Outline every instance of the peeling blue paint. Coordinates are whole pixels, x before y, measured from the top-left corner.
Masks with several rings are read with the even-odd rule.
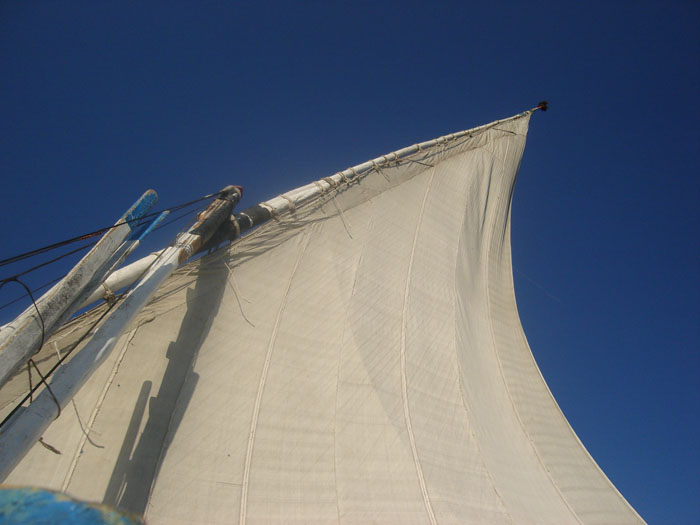
[[[140,525],[144,522],[139,518],[125,514],[108,507],[96,504],[91,504],[75,500],[61,493],[32,488],[1,487],[0,492],[0,524],[51,524],[62,523],[78,525]]]
[[[130,235],[127,240],[132,241],[138,240],[139,242],[143,240],[148,234],[152,232],[155,227],[170,213],[167,210],[162,212],[154,219],[144,224],[138,229],[132,229],[132,233]]]
[[[136,222],[131,222],[144,216],[147,212],[158,200],[158,196],[154,190],[147,190],[141,197],[126,213],[124,217],[124,221],[129,223],[130,230],[136,229]]]

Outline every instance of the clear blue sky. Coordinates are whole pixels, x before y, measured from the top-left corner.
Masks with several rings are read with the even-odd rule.
[[[112,223],[147,187],[157,190],[162,208],[195,198],[232,183],[244,185],[246,206],[400,147],[512,115],[548,98],[552,110],[533,117],[514,201],[512,236],[517,298],[526,334],[550,388],[585,446],[632,505],[651,523],[700,523],[699,269],[700,3],[692,2],[395,2],[292,3],[248,2],[0,2],[0,155],[2,227],[0,259]],[[55,269],[26,277],[34,287],[56,275]],[[0,292],[0,304],[18,295],[7,287]],[[150,241],[165,244],[172,231]],[[0,310],[3,322],[12,309]]]

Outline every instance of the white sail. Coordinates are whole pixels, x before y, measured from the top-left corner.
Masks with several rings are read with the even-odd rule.
[[[39,485],[144,514],[148,523],[636,523],[643,522],[594,462],[567,422],[538,370],[519,322],[513,289],[510,247],[510,206],[531,113],[527,113],[380,158],[268,203],[269,208],[283,211],[272,221],[229,246],[180,269],[166,282],[120,341],[116,351],[76,397],[76,411],[67,411],[44,433],[44,440],[63,453],[57,456],[38,444],[8,477],[8,483]],[[99,313],[99,309],[71,323],[50,342],[58,350],[68,347]]]

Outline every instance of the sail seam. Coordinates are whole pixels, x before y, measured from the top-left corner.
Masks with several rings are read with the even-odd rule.
[[[510,523],[515,523],[510,513],[491,473],[484,461],[479,438],[471,424],[471,413],[466,400],[463,381],[464,376],[462,364],[458,354],[455,357],[458,377],[457,380],[461,403],[469,425],[469,431],[474,440],[481,464],[484,469],[498,500],[501,504],[504,512]],[[455,259],[455,276],[457,275],[458,269],[460,246],[462,233],[466,224],[467,212],[463,214],[455,244],[457,252]],[[453,302],[453,311],[457,312],[457,300],[456,290],[452,298]],[[455,350],[457,347],[457,327],[455,323],[455,331],[454,335],[455,341]],[[488,154],[488,150],[484,149]]]
[[[503,367],[496,342],[495,331],[493,325],[493,316],[488,314],[489,328],[493,344],[493,348],[501,378],[510,403],[517,420],[531,447],[540,465],[550,482],[561,499],[572,515],[579,523],[583,523],[562,493],[543,461],[536,447],[521,418],[514,401],[504,373]],[[491,312],[490,283],[490,270],[491,250],[493,245],[496,228],[492,225],[486,252],[486,300],[488,311]],[[508,141],[504,155],[501,160],[501,179],[505,176],[506,160],[510,151],[511,142]],[[511,198],[514,186],[511,189]]]
[[[430,500],[425,480],[418,455],[411,420],[409,408],[407,388],[406,357],[406,336],[408,304],[413,266],[418,239],[423,216],[425,209],[428,195],[436,172],[435,168],[432,168],[432,172],[426,188],[418,218],[413,240],[407,275],[402,316],[402,323],[400,357],[401,378],[403,405],[405,421],[415,467],[420,486],[425,507],[431,524],[437,525],[437,523]]]
[[[374,223],[373,216],[371,215],[366,229],[368,234],[363,241],[361,250],[355,268],[353,279],[353,283],[348,302],[348,307],[345,314],[338,353],[338,359],[336,373],[336,385],[334,411],[333,448],[334,452],[334,477],[336,497],[336,505],[338,520],[339,524],[341,520],[340,501],[340,494],[338,488],[337,466],[338,462],[337,447],[338,397],[339,399],[340,374],[342,359],[342,350],[351,310],[352,298],[354,297],[359,271],[364,257],[367,239],[374,228]]]
[[[113,366],[107,381],[101,392],[99,397],[87,422],[87,434],[84,430],[68,470],[65,476],[60,490],[63,492],[67,491],[69,485],[78,462],[81,456],[81,452],[87,440],[101,408],[118,372],[124,357],[130,345],[138,330],[138,326],[130,332]]]
[[[273,350],[275,343],[283,312],[286,306],[287,300],[292,283],[298,267],[308,245],[310,235],[307,231],[301,240],[301,244],[297,258],[293,267],[283,296],[280,305],[269,341],[265,360],[261,374],[256,396],[253,412],[245,460],[243,478],[241,490],[241,502],[239,520],[239,524],[246,523],[248,489],[251,463],[257,425],[261,403]]]

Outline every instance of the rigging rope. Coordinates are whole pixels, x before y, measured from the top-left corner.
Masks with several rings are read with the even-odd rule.
[[[2,283],[16,279],[38,269],[58,261],[64,258],[86,249],[90,247],[95,245],[98,241],[93,241],[95,242],[88,243],[82,246],[48,261],[42,263],[12,276],[1,280]]]
[[[30,390],[14,407],[0,423],[0,430],[27,401],[31,401],[35,392],[39,389],[42,383],[48,388],[51,395],[57,403],[59,416],[61,408],[49,386],[48,380],[54,373],[97,326],[118,303],[122,300],[161,257],[162,251],[157,256],[133,283],[129,286],[113,301],[105,309],[76,342],[71,345],[67,352],[60,356],[57,361],[43,377],[34,362],[30,359],[43,381],[35,385],[31,385],[31,371],[30,375]],[[8,282],[13,281],[17,282],[25,288],[26,294],[30,296],[42,323],[42,337],[40,349],[44,342],[43,319],[34,299],[32,290],[15,276],[4,280],[0,281],[0,289]],[[222,192],[218,192],[199,199],[170,208],[169,210],[183,209],[203,200],[217,196]],[[159,229],[191,213],[191,210],[155,228]],[[48,286],[50,283],[41,286]]]
[[[45,283],[31,290],[32,293],[35,293],[44,289],[58,282],[64,278],[65,274]],[[24,294],[0,306],[0,310],[10,306],[20,301],[29,294],[25,293]]]
[[[38,307],[34,298],[33,293],[26,284],[17,277],[14,277],[3,280],[0,284],[0,290],[9,282],[16,282],[22,286],[25,289],[26,293],[30,298],[38,316],[40,321],[42,332],[41,338],[41,342],[39,347],[40,349],[43,345],[45,337],[45,325],[43,317]]]
[[[0,430],[27,401],[32,399],[34,394],[43,383],[48,387],[47,379],[51,377],[58,368],[86,338],[106,316],[131,290],[160,258],[162,254],[161,252],[142,273],[140,277],[120,294],[115,301],[108,305],[104,312],[97,318],[83,334],[58,360],[49,370],[42,379],[40,383],[30,387],[30,391],[15,406],[0,423]],[[55,401],[55,397],[51,391],[50,393]],[[20,282],[25,288],[27,286]],[[43,334],[42,336],[42,347],[43,345]],[[59,415],[60,413],[60,404],[59,406]],[[28,293],[30,293],[29,289],[27,288]]]
[[[19,277],[37,269],[41,267],[57,261],[92,246],[97,242],[92,242],[56,258],[41,264],[14,276],[15,277]],[[154,229],[152,233],[159,230],[192,214],[193,210],[188,210],[183,213],[165,222]],[[63,274],[31,290],[32,294],[38,292],[55,284],[65,277],[68,274]],[[20,301],[29,294],[25,292],[24,294],[12,300],[0,305],[0,311]],[[0,284],[14,279],[10,278],[0,280]],[[205,206],[200,206],[197,210],[204,209]]]
[[[0,267],[28,258],[32,257],[63,246],[82,240],[88,239],[106,232],[122,225],[134,222],[139,224],[144,220],[158,215],[164,211],[177,211],[197,203],[217,196],[221,192],[216,192],[191,201],[186,202],[166,209],[150,213],[142,217],[123,221],[108,227],[103,228],[55,243],[33,250],[4,259],[0,260]]]

